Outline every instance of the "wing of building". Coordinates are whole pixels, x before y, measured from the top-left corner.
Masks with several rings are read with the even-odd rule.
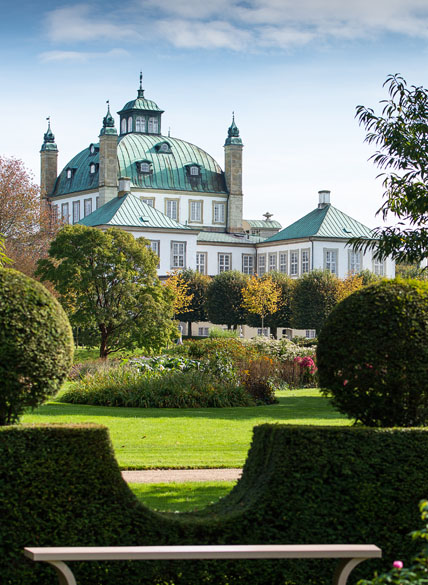
[[[109,106],[97,141],[88,145],[68,162],[58,175],[58,151],[49,122],[41,150],[41,193],[45,201],[68,223],[78,223],[102,229],[115,226],[131,232],[135,237],[145,236],[159,257],[159,275],[163,276],[174,269],[191,268],[210,275],[234,269],[251,274],[276,270],[297,277],[316,268],[327,269],[341,277],[366,269],[388,276],[394,276],[394,263],[390,261],[376,262],[370,253],[354,253],[347,244],[350,237],[361,236],[371,239],[371,230],[332,206],[329,191],[320,191],[318,207],[285,229],[267,213],[259,220],[243,220],[242,165],[243,142],[233,117],[224,145],[224,169],[200,147],[180,139],[162,134],[162,111],[155,102],[145,97],[141,77],[136,99],[127,102],[119,112],[119,134]]]

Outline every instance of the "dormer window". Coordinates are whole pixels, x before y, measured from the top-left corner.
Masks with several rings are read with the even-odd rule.
[[[90,163],[90,174],[94,174],[96,171],[96,165],[92,163],[91,165]]]
[[[123,118],[121,122],[121,132],[122,134],[126,134],[127,128],[127,122],[125,118]]]
[[[140,174],[148,174],[152,172],[152,166],[150,161],[140,161],[136,163],[137,171]]]
[[[148,133],[154,134],[158,133],[158,118],[156,117],[150,117],[148,121]]]
[[[168,154],[172,152],[170,144],[166,141],[164,142],[162,142],[155,145],[155,150],[156,148],[157,152],[164,153],[168,153]]]
[[[94,144],[91,144],[89,148],[90,152],[91,155],[95,154],[95,148]]]
[[[74,175],[76,169],[74,168],[67,168],[66,171],[66,178],[71,180]]]
[[[200,171],[199,167],[195,166],[190,166],[190,170],[189,168],[190,174],[192,176],[199,176],[200,172]]]
[[[146,127],[146,123],[145,118],[141,116],[137,116],[135,119],[135,131],[138,132],[145,132]]]

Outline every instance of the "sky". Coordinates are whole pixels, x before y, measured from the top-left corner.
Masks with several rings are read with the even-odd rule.
[[[86,2],[39,0],[0,1],[0,155],[22,159],[38,183],[40,174],[40,150],[49,115],[59,151],[59,169],[64,168],[72,157],[98,138],[109,99],[113,114],[136,97],[141,69],[145,96],[165,111],[162,120],[163,133],[194,143],[212,155],[224,169],[224,143],[233,113],[244,144],[243,165],[244,218],[260,220],[267,211],[285,227],[317,207],[319,190],[330,190],[332,204],[372,229],[384,223],[376,213],[382,203],[382,184],[378,170],[369,159],[374,148],[364,142],[365,132],[354,117],[358,104],[381,111],[380,101],[388,97],[383,84],[389,74],[399,73],[412,85],[428,87],[428,4],[427,0],[199,0],[90,0]]]

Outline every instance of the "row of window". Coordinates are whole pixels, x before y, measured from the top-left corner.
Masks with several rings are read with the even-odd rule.
[[[81,201],[72,201],[72,223],[74,224],[78,222],[81,218]],[[61,216],[62,220],[66,223],[70,223],[70,206],[69,202],[61,203]],[[83,217],[85,217],[92,213],[93,209],[93,198],[83,199]],[[53,210],[58,218],[59,212],[59,205],[53,205]],[[98,209],[99,203],[99,199],[98,195],[95,199],[96,210]]]
[[[144,160],[135,162],[137,173],[141,175],[148,175],[153,173],[153,165],[152,161],[148,160]],[[192,178],[201,178],[201,169],[200,165],[194,164],[186,164],[185,167],[187,175]],[[166,146],[165,142],[162,146]]]
[[[137,116],[134,118],[131,116],[127,118],[122,118],[121,123],[121,134],[131,133],[132,131],[153,134],[159,134],[159,118],[154,116],[150,117],[142,116]]]
[[[89,175],[93,175],[98,171],[99,167],[99,163],[90,163],[89,166]],[[70,180],[72,179],[76,171],[76,168],[72,167],[69,168],[67,168],[66,173],[66,177],[69,181]]]
[[[203,200],[189,200],[189,209],[188,214],[189,222],[196,223],[203,223],[203,210],[204,212]],[[166,199],[165,204],[164,213],[169,217],[177,221],[180,221],[180,199]],[[214,202],[212,204],[212,213],[213,223],[224,224],[226,215],[226,204],[222,202]],[[145,198],[141,197],[142,201],[151,207],[155,207],[155,198]]]

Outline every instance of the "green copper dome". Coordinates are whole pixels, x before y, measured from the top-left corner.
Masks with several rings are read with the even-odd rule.
[[[154,101],[145,98],[141,98],[137,97],[136,99],[131,101],[127,102],[121,110],[117,112],[120,115],[127,111],[134,110],[154,111],[162,113],[164,111],[160,109]]]

